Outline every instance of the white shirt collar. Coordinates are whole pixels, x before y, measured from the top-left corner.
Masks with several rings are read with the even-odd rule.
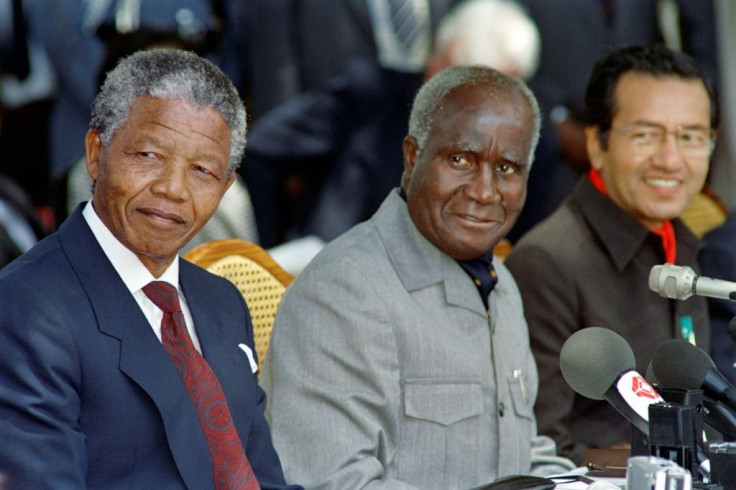
[[[155,278],[135,254],[119,241],[100,219],[90,200],[85,206],[82,212],[83,216],[101,247],[126,286],[132,294],[138,291],[148,283],[155,280],[165,281],[179,288],[179,259],[177,255],[172,263],[159,278]]]

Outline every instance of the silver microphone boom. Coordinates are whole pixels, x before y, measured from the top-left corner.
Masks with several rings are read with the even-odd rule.
[[[649,278],[649,286],[651,290],[666,298],[684,300],[696,295],[736,301],[736,283],[722,280],[699,276],[695,272],[691,267],[668,264],[654,266],[651,270]]]

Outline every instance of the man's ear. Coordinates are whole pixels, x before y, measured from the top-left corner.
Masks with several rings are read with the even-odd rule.
[[[96,130],[89,129],[85,137],[85,154],[87,171],[94,182],[96,182],[99,174],[99,160],[102,150],[102,143],[99,134]]]
[[[403,170],[401,185],[406,193],[416,161],[418,146],[416,139],[412,136],[408,135],[404,139],[402,144],[404,167],[404,172]]]
[[[227,181],[226,185],[225,190],[222,195],[229,190],[229,189],[236,180],[237,178],[237,171],[233,170],[230,176]]]
[[[586,147],[591,166],[595,169],[600,171],[603,165],[602,153],[605,152],[601,146],[600,131],[598,126],[586,126],[584,130],[586,138]]]

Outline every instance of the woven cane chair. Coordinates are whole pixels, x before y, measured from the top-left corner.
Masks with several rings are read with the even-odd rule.
[[[287,286],[293,281],[293,277],[279,266],[270,256],[266,250],[255,244],[241,239],[210,240],[194,248],[185,254],[183,258],[215,274],[225,278],[234,283],[246,300],[253,322],[255,343],[259,366],[259,372],[268,349],[275,313]]]

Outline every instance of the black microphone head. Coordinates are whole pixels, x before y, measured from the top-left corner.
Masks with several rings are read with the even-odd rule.
[[[646,381],[651,385],[661,385],[655,374],[652,366],[652,362],[650,361],[648,365],[646,370],[645,377]]]
[[[676,388],[697,390],[701,388],[707,374],[714,366],[712,359],[701,349],[682,339],[671,339],[660,344],[652,359],[652,368],[656,377],[665,388]]]
[[[729,321],[729,324],[727,328],[727,332],[729,336],[732,340],[736,342],[736,316]]]
[[[563,346],[560,355],[560,369],[565,380],[574,391],[585,397],[598,400],[603,400],[606,393],[622,372],[635,369],[635,358],[633,352],[625,339],[610,329],[599,327],[589,327],[578,331],[569,337]]]

